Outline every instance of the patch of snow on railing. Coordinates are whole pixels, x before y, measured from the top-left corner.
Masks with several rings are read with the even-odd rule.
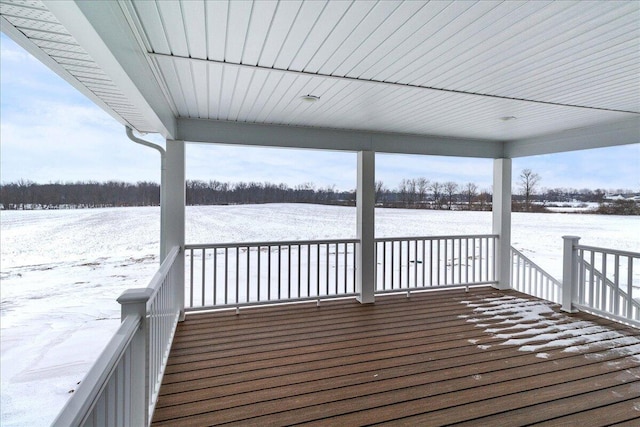
[[[472,308],[477,317],[461,315],[466,321],[484,329],[484,332],[496,338],[505,340],[500,345],[517,346],[519,351],[532,352],[557,348],[562,348],[564,352],[585,351],[591,349],[590,345],[604,341],[608,341],[609,345],[640,346],[640,339],[633,336],[628,336],[604,326],[589,321],[577,320],[555,311],[551,303],[542,301],[532,301],[521,298],[509,296],[503,296],[496,298],[485,298],[475,301],[461,301],[468,307]],[[619,355],[632,354],[630,349],[619,349]],[[547,353],[539,353],[536,357],[545,358],[550,357]]]

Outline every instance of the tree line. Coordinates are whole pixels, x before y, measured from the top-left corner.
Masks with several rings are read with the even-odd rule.
[[[139,206],[156,206],[160,204],[160,188],[157,183],[140,181],[134,184],[117,181],[37,184],[29,181],[20,181],[0,185],[0,203],[3,209],[43,209]],[[263,182],[241,182],[233,183],[216,181],[187,180],[186,185],[186,204],[191,205],[214,205],[280,203],[315,203],[354,206],[356,198],[355,190],[344,191],[336,190],[335,186],[317,187],[311,182],[293,186]],[[491,189],[481,189],[473,181],[462,184],[450,181],[442,182],[419,177],[403,179],[396,188],[388,188],[383,181],[375,181],[375,206],[423,209],[472,210],[490,210],[492,201]],[[539,189],[541,177],[529,169],[524,169],[516,179],[517,189],[514,188],[512,211],[546,212],[548,206],[561,206],[566,202],[599,203],[599,213],[616,214],[640,214],[640,204],[632,200],[607,200],[605,190],[555,188],[551,189]],[[617,189],[616,194],[630,194],[629,190]]]
[[[153,182],[140,182],[133,184],[119,181],[97,182],[84,182],[40,184],[24,180],[0,185],[0,203],[4,209],[42,209],[75,208],[91,208],[129,206],[155,206],[160,204],[160,186]]]

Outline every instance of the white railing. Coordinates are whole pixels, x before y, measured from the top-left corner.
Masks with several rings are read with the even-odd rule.
[[[511,247],[511,285],[513,289],[540,298],[557,303],[561,303],[562,290],[562,286],[561,282],[553,277],[515,248]]]
[[[177,246],[169,254],[147,288],[126,290],[118,300],[122,306],[122,323],[114,336],[54,422],[53,426],[148,426],[150,422],[176,326],[182,309],[182,295],[177,284],[181,283],[182,265],[178,256],[180,250]]]
[[[496,250],[497,234],[481,235],[416,237],[398,238],[375,238],[377,263],[376,282],[376,293],[380,293],[426,289],[434,287],[483,285],[496,284]]]
[[[640,300],[633,294],[640,294],[640,253],[580,245],[576,244],[580,238],[568,236],[565,239],[565,277],[567,284],[565,288],[566,292],[571,295],[571,301],[563,299],[563,308],[568,311],[576,308],[629,323],[640,327]]]
[[[219,244],[190,244],[185,246],[185,254],[188,265],[186,282],[185,307],[190,311],[215,307],[238,307],[259,304],[322,299],[355,295],[355,270],[358,240],[354,239],[334,240],[263,242]]]

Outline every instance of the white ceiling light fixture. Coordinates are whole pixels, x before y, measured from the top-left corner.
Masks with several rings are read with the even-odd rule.
[[[499,118],[501,119],[499,120],[504,121],[510,121],[515,120],[518,118],[515,116],[504,116]]]
[[[317,101],[321,99],[319,98],[321,97],[309,94],[308,94],[300,97],[301,99],[302,100],[306,102],[312,103]]]

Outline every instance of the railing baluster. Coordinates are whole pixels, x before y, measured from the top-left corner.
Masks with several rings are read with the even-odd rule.
[[[488,281],[490,280],[489,274],[490,274],[489,262],[491,253],[490,250],[490,240],[488,237],[484,240],[486,241],[486,250],[485,263],[485,267],[486,275],[485,280]]]
[[[282,267],[281,262],[282,264],[281,255],[282,247],[281,245],[277,245],[278,251],[278,264],[277,275],[278,279],[277,282],[278,288],[277,286],[278,292],[278,298],[280,301],[281,297],[281,271]]]
[[[386,282],[387,284],[386,275],[386,268],[387,264],[386,253],[387,241],[382,241],[384,242],[379,242],[378,243],[378,247],[380,243],[382,243],[382,277],[381,276],[382,284],[382,289],[386,291]]]
[[[235,285],[236,295],[235,300],[236,305],[240,302],[239,299],[239,276],[240,267],[239,269],[240,262],[239,258],[240,258],[239,252],[239,248],[235,247],[236,261],[236,271],[235,278],[236,276]]]
[[[261,251],[261,247],[259,244],[257,247],[257,301],[260,302],[261,300],[261,256],[262,258]]]
[[[430,238],[429,243],[429,286],[433,286],[433,264],[434,266],[433,257],[433,246],[434,240]]]
[[[355,293],[356,283],[356,278],[357,270],[356,272],[357,258],[357,247],[358,247],[357,243],[353,243],[353,257],[352,261],[353,265],[353,273],[352,288]]]
[[[311,284],[311,244],[307,245],[307,296],[311,297],[311,292],[310,288]]]
[[[224,271],[225,279],[225,290],[224,294],[225,298],[225,304],[228,304],[228,296],[229,292],[228,285],[228,276],[229,272],[228,263],[228,248],[225,248],[224,256],[225,268],[225,273]]]
[[[251,273],[250,275],[251,270],[250,265],[250,257],[251,249],[248,245],[246,253],[247,254],[246,271],[246,302],[247,302],[251,301],[250,290],[250,281]]]
[[[345,293],[349,292],[347,290],[347,281],[348,273],[347,275],[348,259],[348,243],[345,242],[343,245],[344,245],[344,288],[343,292]]]
[[[627,256],[627,295],[625,300],[626,302],[626,318],[633,318],[633,303],[632,305],[633,299],[633,264],[634,264],[632,256]]]
[[[206,250],[204,247],[202,250],[202,263],[201,276],[202,274],[201,281],[201,305],[205,306],[205,277],[206,255]]]
[[[458,273],[458,283],[463,283],[462,278],[462,239],[456,239],[458,243],[458,269],[457,267]]]
[[[394,284],[395,270],[394,266],[395,262],[395,253],[394,255],[395,249],[395,243],[397,242],[391,241],[391,278],[390,289],[394,289]]]
[[[399,273],[398,282],[398,287],[401,288],[403,287],[402,274],[402,253],[403,253],[402,249],[402,245],[403,241],[401,240],[397,243],[399,244],[398,253],[398,275]],[[393,286],[392,289],[394,289]]]
[[[594,305],[595,305],[595,272],[593,268],[590,269],[590,273],[589,298],[589,304]],[[590,251],[590,264],[591,266],[595,266],[595,253],[592,251]]]
[[[444,253],[443,259],[444,265],[443,264],[444,272],[444,285],[448,284],[448,255],[448,239],[444,238],[446,239],[443,239]]]
[[[299,243],[297,246],[297,287],[298,297],[302,297],[302,283],[301,276],[302,272],[301,271],[301,246]]]
[[[619,276],[620,273],[619,268],[619,255],[615,254],[614,259],[615,264],[614,267],[614,277],[613,300],[613,305],[612,309],[616,315],[620,315],[620,307]]]
[[[602,274],[601,285],[601,295],[600,310],[606,310],[606,292],[608,287],[606,282],[607,274],[607,262],[606,264],[607,253],[601,252],[602,265],[601,270]]]
[[[193,306],[194,300],[193,296],[194,286],[194,250],[190,248],[190,292],[190,305]]]
[[[287,291],[287,297],[291,299],[291,245],[288,245],[287,248],[288,253],[287,258],[287,280],[288,284]]]
[[[339,266],[339,251],[338,244],[334,244],[335,250],[335,293],[338,294],[339,292],[338,280],[339,274],[338,268]]]
[[[272,246],[270,244],[268,247],[267,255],[268,253],[267,264],[268,271],[267,282],[267,300],[271,300],[271,277],[272,273],[271,266],[271,250]]]
[[[330,263],[330,248],[328,242],[326,245],[325,259],[326,265],[325,283],[326,295],[329,295],[329,291],[330,271],[330,267],[329,269]]]
[[[217,301],[217,248],[214,248],[213,257],[213,304],[216,305]]]
[[[426,275],[426,241],[425,239],[421,239],[422,245],[422,287],[426,287],[425,273]]]
[[[435,247],[436,251],[435,258],[435,264],[436,268],[435,277],[436,281],[435,285],[437,286],[441,285],[441,278],[440,274],[441,268],[441,259],[440,261],[441,254],[440,256],[441,250],[441,239],[435,239]]]

